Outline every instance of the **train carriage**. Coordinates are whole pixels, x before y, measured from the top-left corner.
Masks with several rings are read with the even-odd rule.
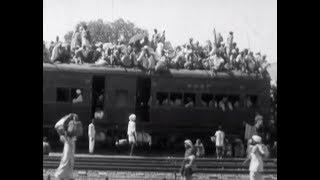
[[[129,113],[137,113],[137,129],[151,134],[155,145],[163,144],[163,141],[175,143],[183,137],[207,137],[212,134],[215,128],[221,124],[227,133],[240,136],[244,133],[243,122],[252,123],[257,109],[265,118],[269,118],[270,112],[270,79],[254,75],[244,75],[240,73],[229,74],[225,73],[220,73],[213,78],[209,72],[201,70],[172,70],[166,73],[148,75],[141,70],[116,67],[95,67],[87,65],[77,65],[61,64],[57,65],[43,64],[43,112],[44,132],[51,140],[55,138],[56,134],[53,129],[54,123],[65,114],[72,112],[77,113],[86,128],[92,118],[97,107],[96,101],[98,92],[103,92],[103,106],[104,118],[96,122],[97,131],[103,133],[113,141],[117,138],[125,136]],[[238,108],[228,109],[224,111],[220,108],[208,105],[209,100],[213,98],[218,102],[224,97],[228,97],[228,101],[233,105],[237,102]],[[77,89],[81,90],[83,101],[79,103],[73,103],[71,99],[75,98]],[[251,99],[252,107],[247,106],[247,99]],[[185,107],[192,101],[191,106]],[[82,140],[86,140],[85,135]]]

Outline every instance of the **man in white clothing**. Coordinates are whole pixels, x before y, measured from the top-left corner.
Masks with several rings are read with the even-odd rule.
[[[73,103],[76,104],[74,103],[79,103],[83,102],[83,100],[81,92],[81,90],[79,89],[76,90],[77,97],[72,100]]]
[[[89,153],[92,154],[94,150],[95,140],[95,132],[94,119],[91,120],[93,121],[89,124],[88,129],[89,145]]]
[[[132,156],[133,150],[136,143],[136,139],[137,135],[136,130],[136,126],[135,119],[136,121],[136,116],[135,114],[131,114],[129,117],[128,130],[127,128],[128,141],[131,147],[130,154],[130,156]]]
[[[222,159],[223,153],[224,142],[225,134],[222,130],[222,128],[223,127],[219,126],[217,131],[216,131],[214,136],[215,136],[216,147],[216,151],[217,159]]]
[[[250,174],[249,173],[250,179],[251,180],[262,180],[263,178],[262,172],[264,167],[263,166],[263,158],[268,156],[269,153],[266,147],[261,143],[262,139],[260,136],[254,135],[252,137],[252,144],[249,150],[249,155],[247,159],[245,160],[243,164],[250,160],[250,164],[249,168]]]

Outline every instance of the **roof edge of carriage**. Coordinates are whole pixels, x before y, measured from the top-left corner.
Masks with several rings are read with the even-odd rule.
[[[80,65],[76,64],[57,64],[43,63],[43,71],[51,71],[74,72],[84,73],[107,74],[124,74],[146,75],[145,71],[141,70],[138,68],[110,67],[106,66],[100,66],[92,64],[84,64]],[[167,76],[178,77],[211,78],[226,78],[261,79],[265,79],[260,75],[250,74],[252,75],[245,74],[238,71],[231,73],[221,72],[217,73],[217,75],[213,77],[209,71],[205,70],[193,70],[181,69],[179,70],[175,69],[171,69],[167,72],[155,73],[150,76]]]

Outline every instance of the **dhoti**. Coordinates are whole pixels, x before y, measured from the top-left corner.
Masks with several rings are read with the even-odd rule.
[[[250,172],[250,180],[263,180],[264,179],[262,174],[259,172]]]
[[[93,138],[89,138],[89,153],[93,153],[94,151],[95,139]]]
[[[136,143],[136,140],[134,134],[129,134],[128,137],[128,142],[131,143]]]

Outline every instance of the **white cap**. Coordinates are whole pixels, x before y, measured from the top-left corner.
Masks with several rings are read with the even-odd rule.
[[[129,117],[130,122],[131,121],[135,121],[136,119],[136,115],[135,114],[131,114]]]
[[[80,88],[79,90],[78,88],[76,91],[77,94],[80,94],[81,92]]]
[[[261,143],[262,139],[261,137],[257,135],[253,135],[252,138],[255,142],[260,143]]]

